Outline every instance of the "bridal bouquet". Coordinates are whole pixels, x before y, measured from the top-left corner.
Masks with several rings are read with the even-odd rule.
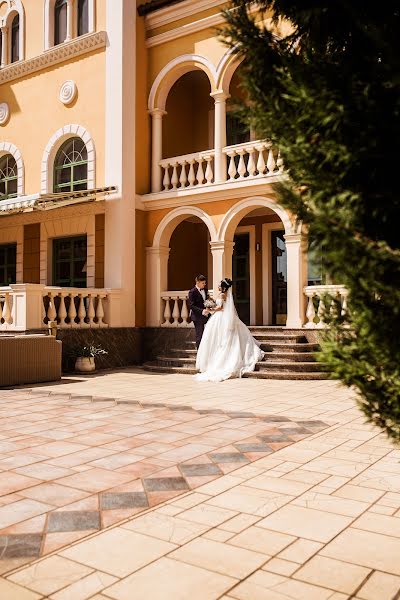
[[[215,302],[215,301],[210,298],[204,301],[204,307],[209,310],[214,310],[217,306]]]

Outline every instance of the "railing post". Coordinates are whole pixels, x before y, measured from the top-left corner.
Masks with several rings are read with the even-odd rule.
[[[226,101],[229,96],[224,91],[220,90],[209,94],[214,98],[215,116],[214,134],[215,164],[215,183],[222,183],[226,181],[227,177],[226,156],[222,149],[226,146]]]
[[[160,109],[156,108],[150,112],[152,119],[152,181],[151,188],[153,193],[160,192],[162,188],[162,172],[160,162],[162,159],[162,117],[168,113]]]
[[[43,317],[43,306],[44,286],[37,284],[11,284],[10,287],[12,291],[11,295],[12,309],[12,322],[9,328],[15,330],[21,331],[42,329],[44,328]]]

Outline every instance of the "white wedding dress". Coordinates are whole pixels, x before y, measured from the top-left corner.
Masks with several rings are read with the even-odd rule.
[[[246,373],[254,371],[257,362],[261,361],[264,354],[257,342],[253,337],[245,324],[239,318],[234,303],[231,289],[229,289],[225,301],[220,298],[215,303],[223,308],[211,316],[206,326],[197,355],[196,366],[200,373],[194,376],[197,381],[212,381],[217,382],[232,378],[240,378]]]

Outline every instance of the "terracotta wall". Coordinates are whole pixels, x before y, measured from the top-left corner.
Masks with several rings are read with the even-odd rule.
[[[105,214],[99,214],[95,216],[95,288],[104,288],[104,267],[105,245]]]
[[[170,246],[171,250],[168,267],[168,290],[183,290],[191,288],[194,283],[195,276],[200,273],[207,276],[207,266],[209,242],[208,232],[206,226],[201,223],[194,223],[183,221],[175,230],[171,237]]]
[[[26,283],[40,284],[40,223],[25,225],[24,228],[23,262],[23,282]]]

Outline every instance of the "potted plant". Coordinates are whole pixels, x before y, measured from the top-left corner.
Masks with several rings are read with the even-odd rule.
[[[97,356],[104,355],[108,354],[108,352],[99,346],[92,345],[88,345],[83,347],[80,351],[75,363],[75,371],[82,373],[86,373],[95,371],[96,367],[95,363],[95,359]]]

